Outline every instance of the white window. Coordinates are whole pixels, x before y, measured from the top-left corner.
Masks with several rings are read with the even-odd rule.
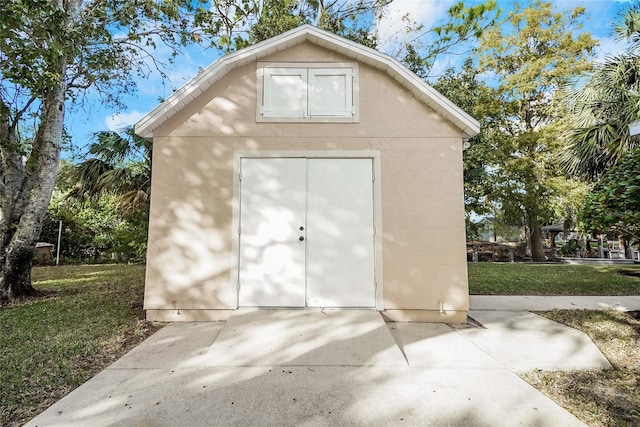
[[[352,73],[350,68],[341,68],[337,69],[309,69],[308,74],[307,105],[309,117],[329,116],[330,117],[348,117],[354,115],[352,84],[353,78]]]
[[[357,89],[355,66],[351,64],[345,66],[334,64],[313,64],[309,67],[302,64],[279,64],[259,66],[258,81],[259,96],[258,121],[357,121],[357,109],[354,101],[358,98],[353,94]]]
[[[263,116],[270,117],[305,117],[307,106],[307,69],[299,68],[264,68],[264,93],[262,109]]]

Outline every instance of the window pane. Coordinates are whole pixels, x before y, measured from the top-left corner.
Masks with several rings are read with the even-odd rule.
[[[352,78],[350,69],[311,69],[309,72],[309,112],[311,116],[352,116]]]
[[[304,117],[306,110],[306,69],[277,69],[265,69],[264,74],[264,102],[262,111],[264,116],[281,117]]]

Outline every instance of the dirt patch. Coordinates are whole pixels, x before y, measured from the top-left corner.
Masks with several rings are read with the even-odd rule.
[[[484,326],[479,322],[472,318],[468,316],[466,322],[464,323],[447,323],[447,325],[454,329],[466,329],[483,328],[484,330]]]
[[[640,415],[636,401],[640,379],[637,373],[627,370],[605,371],[547,372],[540,371],[525,373],[522,377],[535,387],[542,391],[562,406],[570,411],[588,425],[593,427],[626,426],[640,426]]]
[[[0,302],[0,307],[5,308],[17,307],[20,306],[55,298],[58,297],[58,291],[54,290],[35,290],[34,295],[25,296],[8,302],[4,301]]]
[[[619,274],[627,276],[635,277],[639,277],[640,279],[640,269],[624,269],[619,271]]]
[[[636,320],[640,320],[640,311],[629,311],[625,313]]]
[[[640,329],[639,312],[598,311],[579,310],[556,310],[539,314],[587,333],[615,368],[611,370],[599,371],[550,372],[537,371],[524,374],[523,378],[574,414],[589,426],[640,426],[640,412],[638,405],[640,401]]]

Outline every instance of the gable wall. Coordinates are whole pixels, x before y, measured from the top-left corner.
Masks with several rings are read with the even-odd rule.
[[[228,74],[154,132],[153,181],[145,309],[235,309],[237,292],[232,277],[237,259],[232,250],[233,232],[233,150],[375,150],[381,153],[384,305],[386,309],[418,309],[439,310],[441,301],[447,310],[466,311],[468,306],[462,185],[461,132],[383,72],[363,64],[359,65],[360,123],[256,123],[256,63],[253,62]],[[263,61],[329,61],[354,62],[347,58],[309,43],[304,43],[273,55]]]

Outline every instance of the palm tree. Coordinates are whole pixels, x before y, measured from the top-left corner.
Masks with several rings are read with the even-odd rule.
[[[133,127],[127,127],[118,132],[114,131],[103,131],[93,134],[95,140],[89,147],[88,153],[91,157],[76,166],[74,173],[77,183],[70,193],[71,196],[82,200],[99,197],[107,193],[114,193],[118,195],[117,202],[124,216],[130,215],[139,208],[148,209],[151,186],[151,160],[152,146],[151,142],[135,134]]]
[[[631,46],[622,54],[607,58],[605,62],[597,66],[585,84],[576,90],[570,90],[565,99],[569,112],[570,128],[566,135],[567,143],[561,157],[561,163],[570,174],[592,180],[596,179],[612,166],[625,154],[640,145],[640,138],[630,136],[628,126],[631,122],[640,118],[640,6],[634,5],[621,15],[621,23],[613,27],[619,38],[629,41]]]

